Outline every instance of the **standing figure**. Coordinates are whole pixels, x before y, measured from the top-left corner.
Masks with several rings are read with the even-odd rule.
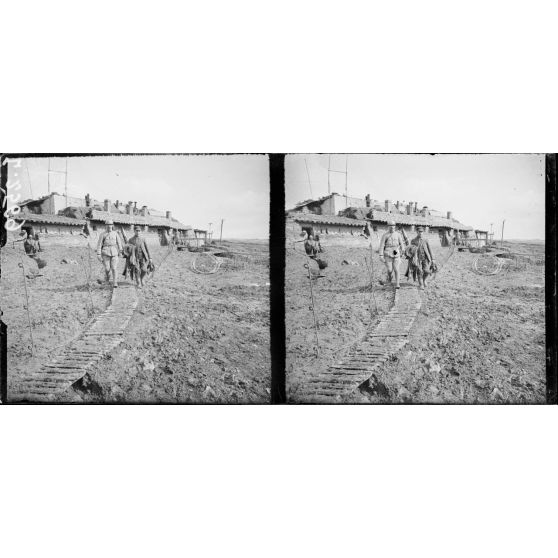
[[[305,251],[308,256],[312,258],[316,256],[318,252],[318,248],[316,243],[314,239],[314,235],[310,233],[304,242],[304,245]]]
[[[118,287],[117,278],[117,270],[118,256],[123,252],[122,242],[119,235],[114,229],[114,222],[110,219],[106,221],[106,231],[99,238],[97,249],[97,255],[99,259],[103,264],[105,269],[105,278],[107,283],[110,282],[111,276],[112,275],[113,288]]]
[[[27,235],[24,241],[24,249],[26,254],[31,257],[34,257],[38,250],[37,246],[37,242],[34,235],[30,231]]]
[[[401,256],[405,249],[404,241],[400,233],[395,230],[395,223],[393,220],[388,222],[389,231],[382,236],[379,249],[380,259],[386,266],[388,277],[388,281],[391,282],[395,277],[395,288],[400,289],[399,276],[399,267],[401,259]]]
[[[419,289],[424,289],[427,285],[427,279],[435,265],[435,261],[428,241],[423,237],[424,227],[417,227],[417,237],[411,241],[411,246],[415,248],[415,250],[411,250],[409,254],[411,256],[409,260],[410,270],[412,272],[414,281],[418,279],[419,285]]]
[[[129,255],[127,259],[127,264],[131,277],[135,279],[138,288],[142,288],[144,283],[144,279],[152,263],[152,259],[149,250],[145,241],[140,235],[141,227],[136,225],[134,229],[135,234],[128,242],[128,247],[130,248]]]

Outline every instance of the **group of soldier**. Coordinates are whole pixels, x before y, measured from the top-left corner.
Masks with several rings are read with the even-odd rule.
[[[134,226],[134,236],[129,239],[124,246],[118,231],[114,231],[114,224],[111,219],[106,222],[106,230],[99,238],[97,246],[97,256],[104,266],[105,272],[105,279],[108,284],[112,281],[113,288],[118,288],[117,273],[118,259],[120,255],[126,258],[126,263],[123,275],[127,277],[129,273],[131,279],[135,281],[137,286],[141,289],[144,284],[144,280],[148,272],[154,270],[152,260],[146,241],[140,236],[141,226]]]
[[[400,289],[400,276],[399,267],[403,254],[408,260],[408,268],[405,276],[409,279],[411,274],[414,281],[418,281],[419,289],[425,289],[427,285],[427,280],[432,273],[436,271],[437,267],[430,245],[427,239],[423,237],[424,227],[417,227],[417,235],[407,247],[406,237],[396,230],[396,225],[393,220],[388,223],[388,231],[382,236],[379,249],[380,259],[386,266],[388,277],[388,282],[392,283],[395,279],[395,288]]]
[[[389,283],[395,282],[395,288],[400,290],[400,264],[403,257],[408,259],[408,267],[405,275],[409,280],[412,275],[413,281],[418,281],[419,289],[425,289],[430,275],[436,272],[437,266],[428,240],[424,236],[424,227],[417,227],[417,236],[409,242],[404,232],[397,231],[395,222],[391,220],[388,224],[388,230],[381,238],[379,249],[380,260],[385,264]],[[318,235],[308,232],[304,241],[305,252],[309,257],[317,262],[321,272],[328,266],[324,259],[319,258],[318,254],[323,251]],[[370,230],[367,225],[363,235],[369,239]]]

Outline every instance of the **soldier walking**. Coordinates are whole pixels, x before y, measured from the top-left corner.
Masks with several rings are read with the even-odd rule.
[[[403,254],[405,247],[404,241],[399,232],[395,230],[395,223],[393,220],[388,222],[389,231],[381,237],[379,252],[380,254],[380,259],[386,266],[388,277],[388,281],[391,282],[395,279],[395,288],[400,289],[399,270],[402,252]]]
[[[128,246],[130,250],[127,260],[127,268],[130,272],[131,279],[135,279],[137,287],[141,289],[144,284],[144,279],[148,271],[152,264],[152,259],[149,250],[145,241],[140,235],[141,227],[136,225],[134,229],[135,234],[128,242]]]
[[[123,250],[122,242],[119,235],[114,229],[114,222],[110,219],[106,221],[106,231],[100,236],[97,247],[97,255],[99,259],[103,264],[105,269],[105,279],[107,283],[110,283],[112,273],[113,288],[118,288],[117,277],[117,268],[118,258]]]
[[[409,268],[413,275],[414,280],[418,279],[419,289],[424,289],[427,285],[427,278],[435,268],[436,264],[428,241],[423,237],[424,227],[417,227],[417,236],[411,242],[411,249],[409,252]]]

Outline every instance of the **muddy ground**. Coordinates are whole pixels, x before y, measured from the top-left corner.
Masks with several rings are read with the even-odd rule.
[[[167,252],[166,246],[152,249],[157,271],[140,294],[140,303],[120,345],[59,400],[66,402],[111,403],[223,403],[265,403],[269,401],[270,371],[269,338],[269,276],[267,242],[222,242],[231,249],[252,256],[242,261],[223,258],[220,270],[214,275],[200,275],[193,272],[190,266],[195,254],[187,251],[175,251],[159,266]],[[2,298],[3,320],[8,326],[8,362],[9,386],[22,372],[36,369],[51,356],[56,348],[67,344],[82,331],[86,324],[106,308],[110,300],[111,288],[96,283],[103,275],[102,266],[91,252],[91,282],[88,290],[86,276],[89,258],[88,247],[68,247],[52,244],[40,255],[49,263],[41,272],[43,276],[27,280],[35,354],[31,355],[28,319],[25,307],[25,292],[21,270],[17,265],[21,260],[21,246],[2,249]],[[35,262],[23,256],[26,269],[37,269]],[[77,263],[61,264],[64,257]]]
[[[478,254],[455,251],[423,295],[424,305],[412,329],[409,343],[376,373],[371,385],[355,391],[346,403],[545,403],[544,265],[539,265],[544,255],[544,244],[506,243],[509,250],[531,255],[531,263],[507,261],[497,276],[483,276],[472,272],[471,265]],[[327,247],[324,255],[330,264],[325,278],[314,281],[319,330],[320,353],[316,356],[313,320],[310,304],[308,278],[304,276],[304,257],[300,243],[295,252],[292,242],[287,248],[286,284],[287,376],[288,396],[295,402],[297,389],[304,377],[319,368],[323,369],[348,351],[393,303],[393,289],[378,285],[378,279],[385,275],[375,253],[374,290],[379,312],[370,309],[370,272],[363,260],[370,252],[365,248]],[[443,261],[449,254],[449,250],[433,244],[436,260]],[[341,265],[343,260],[360,265]]]

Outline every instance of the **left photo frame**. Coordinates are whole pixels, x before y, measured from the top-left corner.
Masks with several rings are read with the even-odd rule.
[[[2,311],[4,354],[1,394],[3,403],[103,404],[268,404],[271,397],[269,231],[270,162],[267,155],[46,155],[18,154],[1,156],[1,182],[3,205],[0,306]]]

